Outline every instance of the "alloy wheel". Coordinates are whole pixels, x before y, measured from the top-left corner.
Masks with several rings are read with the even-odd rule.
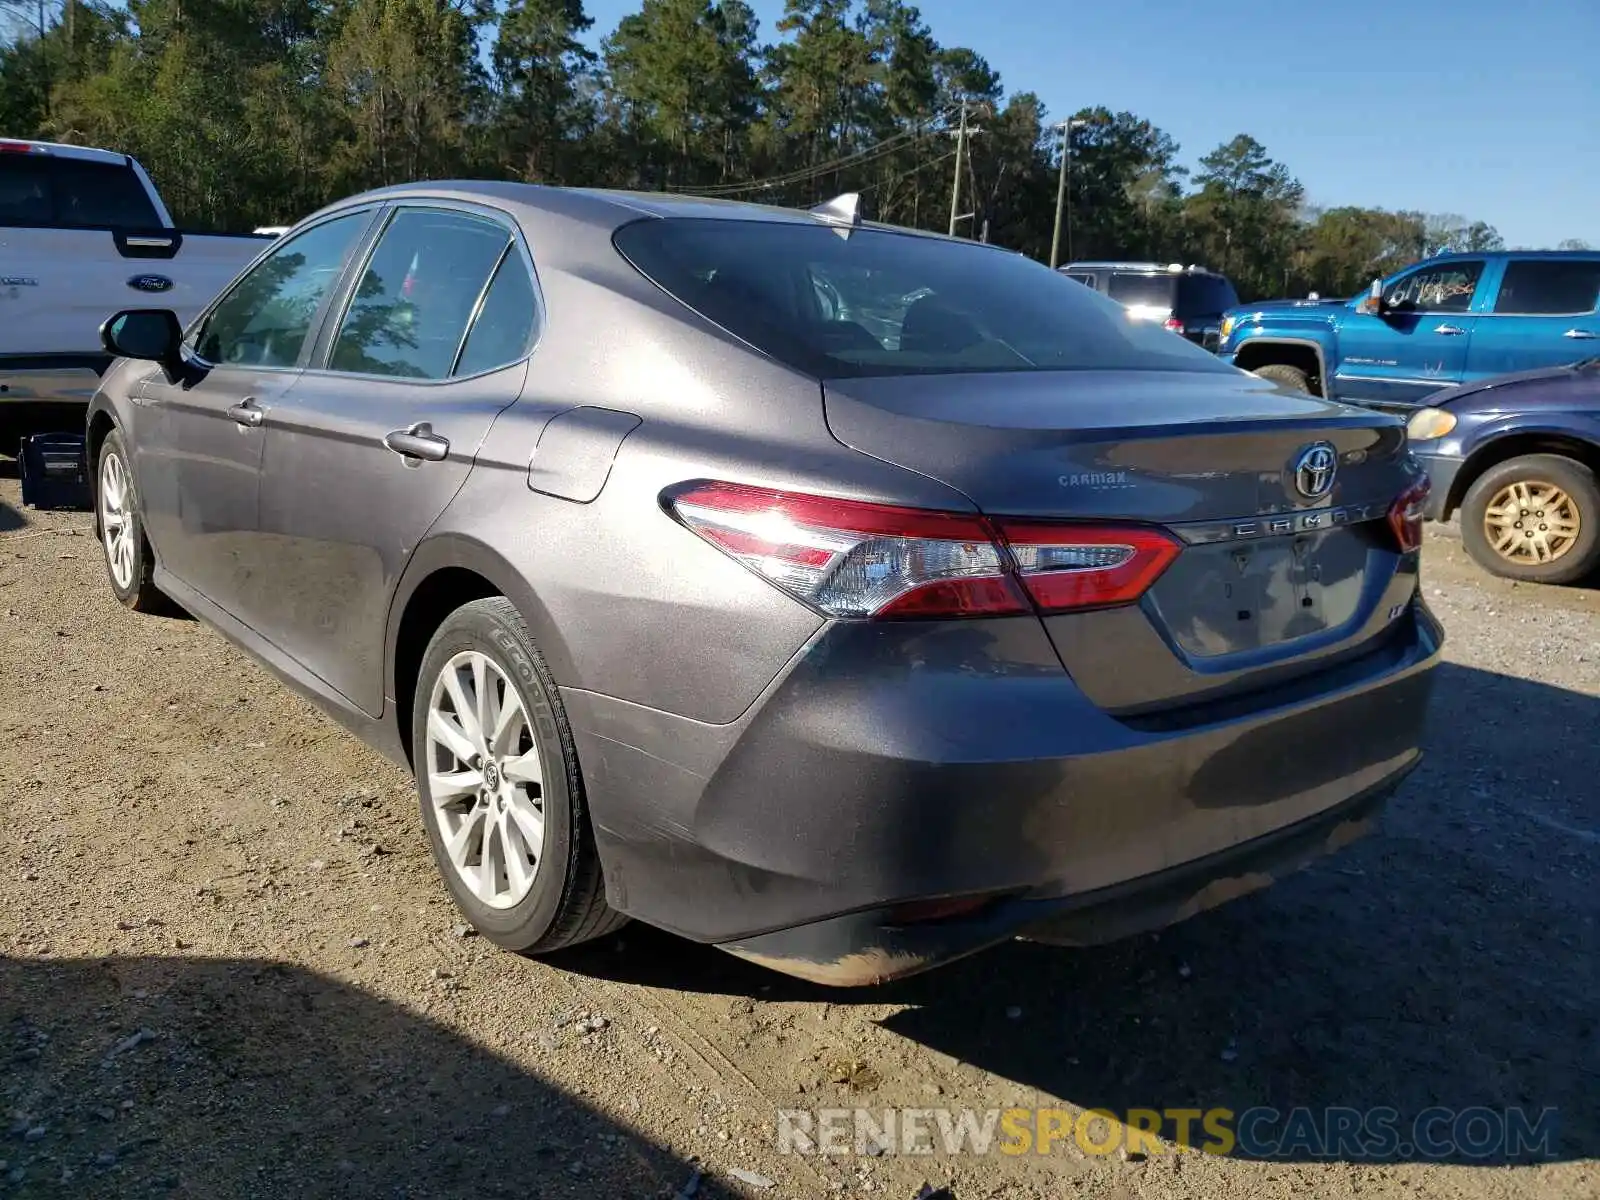
[[[429,702],[423,764],[446,858],[462,883],[479,902],[494,909],[512,908],[528,896],[542,861],[545,824],[542,765],[524,702],[506,673],[486,654],[468,649],[450,658],[434,682]]]
[[[1569,552],[1576,543],[1581,531],[1582,515],[1577,505],[1563,489],[1552,483],[1528,478],[1508,484],[1493,496],[1484,513],[1483,521],[1485,538],[1497,555],[1509,562],[1521,565],[1541,565],[1557,561]]]
[[[131,495],[126,468],[119,454],[110,453],[105,456],[101,471],[99,516],[107,563],[114,582],[120,592],[125,592],[133,586],[135,567],[135,539],[137,535],[133,520]]]

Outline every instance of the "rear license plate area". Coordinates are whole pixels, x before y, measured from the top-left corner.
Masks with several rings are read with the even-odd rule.
[[[1269,648],[1343,624],[1357,614],[1361,601],[1369,548],[1363,535],[1348,527],[1252,541],[1238,541],[1188,547],[1152,591],[1169,632],[1187,653],[1201,658]]]

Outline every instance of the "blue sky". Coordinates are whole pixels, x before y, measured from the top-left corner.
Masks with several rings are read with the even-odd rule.
[[[1413,0],[1298,0],[1260,5],[1163,0],[1120,0],[1107,4],[1045,0],[920,0],[921,12],[942,44],[968,45],[988,58],[1009,91],[1034,90],[1057,116],[1094,103],[1138,113],[1177,139],[1186,165],[1238,132],[1250,132],[1302,180],[1312,202],[1456,213],[1495,224],[1510,245],[1549,246],[1574,236],[1600,248],[1600,0],[1456,0],[1418,3]],[[639,4],[634,0],[586,0],[596,41]],[[783,0],[752,0],[766,42],[774,39]]]

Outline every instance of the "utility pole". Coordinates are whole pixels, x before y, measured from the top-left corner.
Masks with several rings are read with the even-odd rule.
[[[1068,192],[1069,163],[1071,150],[1071,130],[1087,123],[1082,118],[1062,122],[1056,126],[1062,133],[1061,159],[1058,174],[1058,187],[1055,217],[1049,266],[1053,269],[1059,265],[1059,252],[1064,211],[1067,215],[1067,254],[1070,262],[1071,254],[1070,210],[1066,203]]]
[[[956,133],[957,143],[952,189],[949,230],[949,235],[954,237],[960,220],[975,218],[976,212],[963,214],[960,211],[960,186],[964,154],[969,175],[971,171],[969,137],[983,132],[982,128],[969,126],[967,122],[968,102],[964,99],[962,103],[959,126]],[[974,183],[973,191],[976,198],[976,187]]]
[[[948,233],[953,238],[956,233],[959,209],[959,200],[962,162],[967,132],[967,103],[964,98],[961,105],[959,129],[957,135],[950,215]]]

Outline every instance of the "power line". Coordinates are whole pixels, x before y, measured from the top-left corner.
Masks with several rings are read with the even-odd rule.
[[[904,179],[934,167],[940,166],[954,155],[955,151],[948,151],[938,157],[884,179],[872,181],[859,188],[858,192],[864,195],[878,188],[890,186]]]
[[[741,184],[723,185],[701,189],[685,189],[691,193],[711,198],[736,196],[809,182],[848,168],[864,166],[896,153],[905,148],[920,135],[913,133],[906,133],[840,159],[791,172],[787,174]]]
[[[763,179],[743,183],[676,189],[685,193],[710,198],[727,197],[808,182],[848,167],[865,165],[903,149],[906,143],[925,137],[932,132],[931,126],[948,118],[952,110],[945,110],[926,122],[838,159]]]

